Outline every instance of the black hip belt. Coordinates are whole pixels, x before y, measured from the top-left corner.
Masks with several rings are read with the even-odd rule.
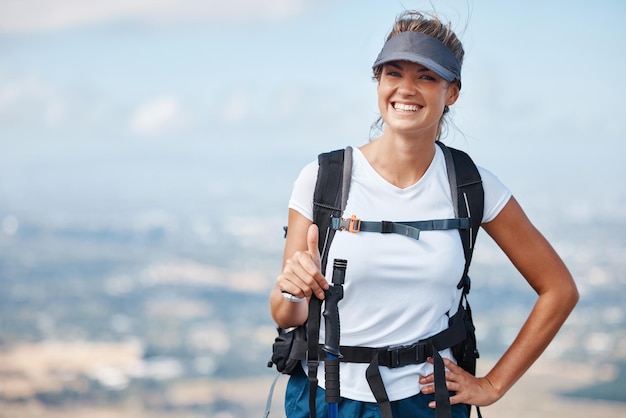
[[[424,340],[424,341],[405,346],[375,348],[371,347],[364,347],[342,346],[340,348],[341,357],[339,362],[354,363],[371,363],[374,358],[377,358],[379,366],[384,366],[390,368],[397,368],[426,362],[428,358],[432,357],[434,351],[432,341]],[[323,358],[321,353],[325,354],[322,343],[319,347],[320,358]]]
[[[340,362],[361,363],[369,364],[366,370],[366,379],[381,410],[382,418],[392,418],[390,401],[384,386],[379,367],[396,368],[425,363],[429,358],[433,358],[435,379],[435,391],[438,396],[447,396],[445,377],[445,367],[439,351],[452,347],[464,341],[468,335],[463,318],[464,311],[460,310],[451,317],[448,328],[430,337],[410,345],[402,346],[391,346],[378,348],[366,347],[340,346]],[[317,361],[308,361],[310,385],[317,387],[316,371],[317,367]],[[323,344],[318,346],[318,358],[324,358]],[[315,388],[309,395],[314,397]]]
[[[396,368],[409,365],[420,364],[426,362],[428,358],[433,357],[435,351],[441,351],[445,349],[450,348],[465,340],[466,336],[466,329],[461,317],[462,312],[458,312],[450,319],[450,323],[448,328],[430,337],[412,344],[403,346],[369,347],[341,346],[339,351],[341,352],[340,362],[363,363],[371,363],[375,358],[379,366],[384,366],[390,368]],[[325,353],[321,355],[323,346],[320,344],[319,349],[320,354],[319,358],[325,358]]]

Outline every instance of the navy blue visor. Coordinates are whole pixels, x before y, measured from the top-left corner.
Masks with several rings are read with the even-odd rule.
[[[450,83],[458,78],[459,82],[461,78],[461,66],[453,53],[444,43],[433,37],[419,32],[409,31],[404,31],[393,37],[386,42],[373,65],[373,68],[393,61],[407,61],[423,65]]]

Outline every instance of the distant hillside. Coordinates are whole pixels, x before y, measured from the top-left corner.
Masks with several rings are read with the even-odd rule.
[[[617,376],[612,380],[608,382],[595,382],[587,386],[563,393],[563,396],[578,398],[613,401],[622,402],[626,403],[626,362],[621,362],[614,365],[618,368]]]

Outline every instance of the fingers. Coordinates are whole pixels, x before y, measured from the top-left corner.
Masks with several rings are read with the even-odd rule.
[[[320,267],[320,253],[318,244],[319,240],[319,235],[318,228],[316,224],[311,224],[307,232],[307,243],[308,251],[311,256],[312,260],[317,266],[319,271]]]
[[[447,358],[443,358],[445,369],[453,373],[465,372],[462,368]],[[419,380],[421,384],[430,384],[434,383],[434,376],[435,375],[431,374],[426,376],[421,376]],[[427,359],[427,363],[434,364],[432,357]],[[451,377],[453,374],[446,372],[446,378],[449,374]]]
[[[443,358],[444,364],[445,367],[451,371],[457,373],[462,371],[465,369],[463,369],[454,362],[447,358]]]
[[[467,374],[463,369],[447,358],[443,358],[446,369],[445,375],[447,390],[454,391],[460,390],[464,382],[466,382],[466,378],[465,374]],[[434,381],[434,374],[430,374],[426,376],[420,376],[419,382],[422,387],[421,391],[425,394],[432,394],[435,392]],[[433,362],[431,357],[427,361],[432,364]]]
[[[324,276],[320,273],[318,268],[311,258],[308,252],[297,252],[291,258],[286,261],[284,269],[278,279],[278,287],[282,290],[292,294],[298,297],[309,297],[313,294],[320,299],[324,299],[324,290],[328,288],[328,284]]]
[[[320,254],[318,246],[318,230],[317,226],[313,224],[309,228],[307,232],[307,251],[296,251],[290,258],[285,261],[285,265],[281,274],[277,280],[277,284],[280,289],[297,297],[309,297],[313,294],[320,299],[324,299],[324,290],[328,289],[329,285],[325,277],[320,271]]]
[[[448,359],[444,358],[444,364],[446,368],[445,377],[447,390],[454,393],[450,398],[450,403],[453,404],[463,403],[481,406],[485,406],[494,402],[498,399],[498,395],[493,388],[485,378],[478,378],[472,375],[456,364]],[[424,376],[420,376],[419,382],[421,386],[421,392],[425,394],[435,394],[434,379],[434,374]],[[430,402],[428,407],[435,408],[435,402]],[[428,362],[432,363],[430,358]]]

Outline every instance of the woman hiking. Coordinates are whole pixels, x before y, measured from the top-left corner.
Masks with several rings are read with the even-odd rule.
[[[343,218],[356,215],[362,220],[391,222],[456,218],[442,147],[437,146],[449,109],[459,98],[464,51],[461,43],[448,24],[431,15],[410,11],[399,15],[379,55],[373,65],[373,75],[376,82],[382,134],[354,150],[349,193]],[[341,345],[356,347],[397,347],[410,346],[445,330],[459,294],[457,285],[464,272],[465,257],[458,229],[421,231],[417,240],[398,234],[336,232],[327,258],[350,260],[340,308],[341,322]],[[458,366],[450,348],[438,351],[446,370],[445,377],[452,417],[469,417],[468,405],[487,406],[499,400],[528,369],[550,343],[578,301],[578,292],[569,271],[551,245],[533,225],[507,187],[487,169],[478,166],[484,192],[484,208],[481,226],[499,246],[537,294],[536,303],[514,341],[489,372],[482,376],[475,376]],[[313,221],[313,195],[319,164],[315,161],[303,168],[295,182],[289,204],[288,231],[284,250],[283,267],[270,297],[271,315],[280,328],[300,326],[308,320],[307,301],[313,296],[322,300],[331,280],[332,262],[326,271],[320,271],[317,227]],[[393,417],[435,417],[435,396],[433,359],[424,362],[393,368],[379,366]],[[339,417],[381,417],[381,410],[366,376],[369,364],[340,362],[341,394]],[[291,375],[286,392],[285,409],[288,418],[309,417],[309,386],[304,365]],[[317,416],[325,417],[323,361],[318,369]],[[322,320],[320,344],[325,340]]]

